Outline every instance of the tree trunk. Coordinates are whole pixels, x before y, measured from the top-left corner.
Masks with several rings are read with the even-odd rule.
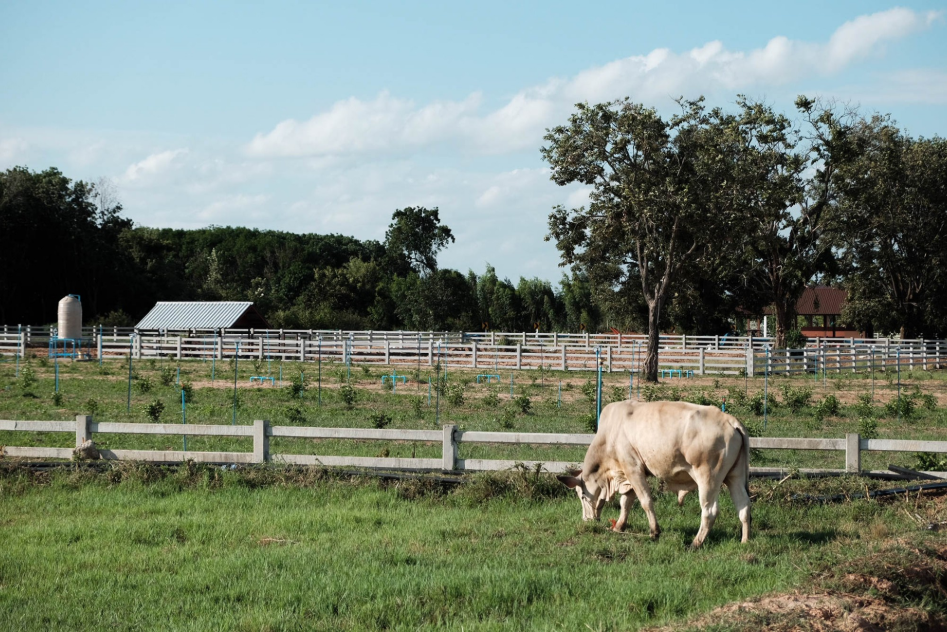
[[[655,383],[658,381],[659,349],[659,323],[662,300],[658,298],[653,301],[649,301],[648,332],[648,340],[647,351],[644,363],[644,377],[646,381]]]
[[[789,331],[795,327],[795,311],[787,304],[778,301],[774,303],[774,308],[776,319],[776,330],[775,349],[786,349],[786,338]]]

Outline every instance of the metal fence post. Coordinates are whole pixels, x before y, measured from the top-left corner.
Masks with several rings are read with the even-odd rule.
[[[454,434],[457,426],[453,424],[447,424],[443,426],[442,457],[442,469],[446,471],[452,471],[456,469],[457,459],[457,445],[454,439]]]
[[[270,461],[269,448],[269,424],[268,420],[254,420],[253,445],[254,449],[253,456],[254,463],[264,463]]]
[[[860,436],[856,433],[849,433],[845,435],[846,443],[846,472],[850,472],[855,473],[860,472]]]
[[[92,429],[91,431],[92,416],[84,415],[78,415],[76,418],[76,429],[75,446],[80,447],[85,440],[92,440]]]

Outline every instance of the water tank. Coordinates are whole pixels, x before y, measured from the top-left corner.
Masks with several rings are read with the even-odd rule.
[[[58,338],[77,339],[82,338],[82,309],[79,295],[69,295],[60,300],[58,307]]]

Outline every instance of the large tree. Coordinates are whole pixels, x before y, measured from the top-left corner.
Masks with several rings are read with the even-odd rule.
[[[456,241],[449,227],[440,223],[438,208],[429,209],[422,207],[407,207],[395,211],[385,237],[385,246],[390,265],[395,273],[404,275],[412,271],[421,276],[433,274],[437,269],[437,254],[450,243]]]
[[[733,247],[732,235],[743,233],[737,227],[744,219],[735,199],[738,188],[734,180],[735,152],[740,142],[734,135],[734,118],[717,110],[707,112],[701,101],[680,101],[681,113],[666,121],[653,109],[625,100],[595,105],[579,104],[567,124],[548,131],[542,154],[552,167],[551,179],[559,185],[581,183],[591,187],[589,206],[575,209],[556,207],[550,217],[550,238],[556,241],[564,265],[579,264],[589,275],[594,286],[628,292],[639,286],[648,308],[648,346],[643,368],[646,380],[657,381],[659,330],[662,312],[682,267],[698,265],[702,259],[717,257],[723,248]]]
[[[850,135],[851,148],[839,169],[841,197],[837,241],[849,290],[846,318],[869,332],[876,326],[886,331],[898,331],[902,338],[942,334],[947,323],[947,304],[943,298],[947,289],[947,141],[941,138],[915,139],[903,133],[887,116],[875,116],[859,122]]]

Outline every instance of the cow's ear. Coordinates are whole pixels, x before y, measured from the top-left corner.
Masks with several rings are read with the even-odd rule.
[[[556,478],[569,488],[572,489],[581,484],[581,479],[577,477],[573,476],[568,476],[560,475]]]

